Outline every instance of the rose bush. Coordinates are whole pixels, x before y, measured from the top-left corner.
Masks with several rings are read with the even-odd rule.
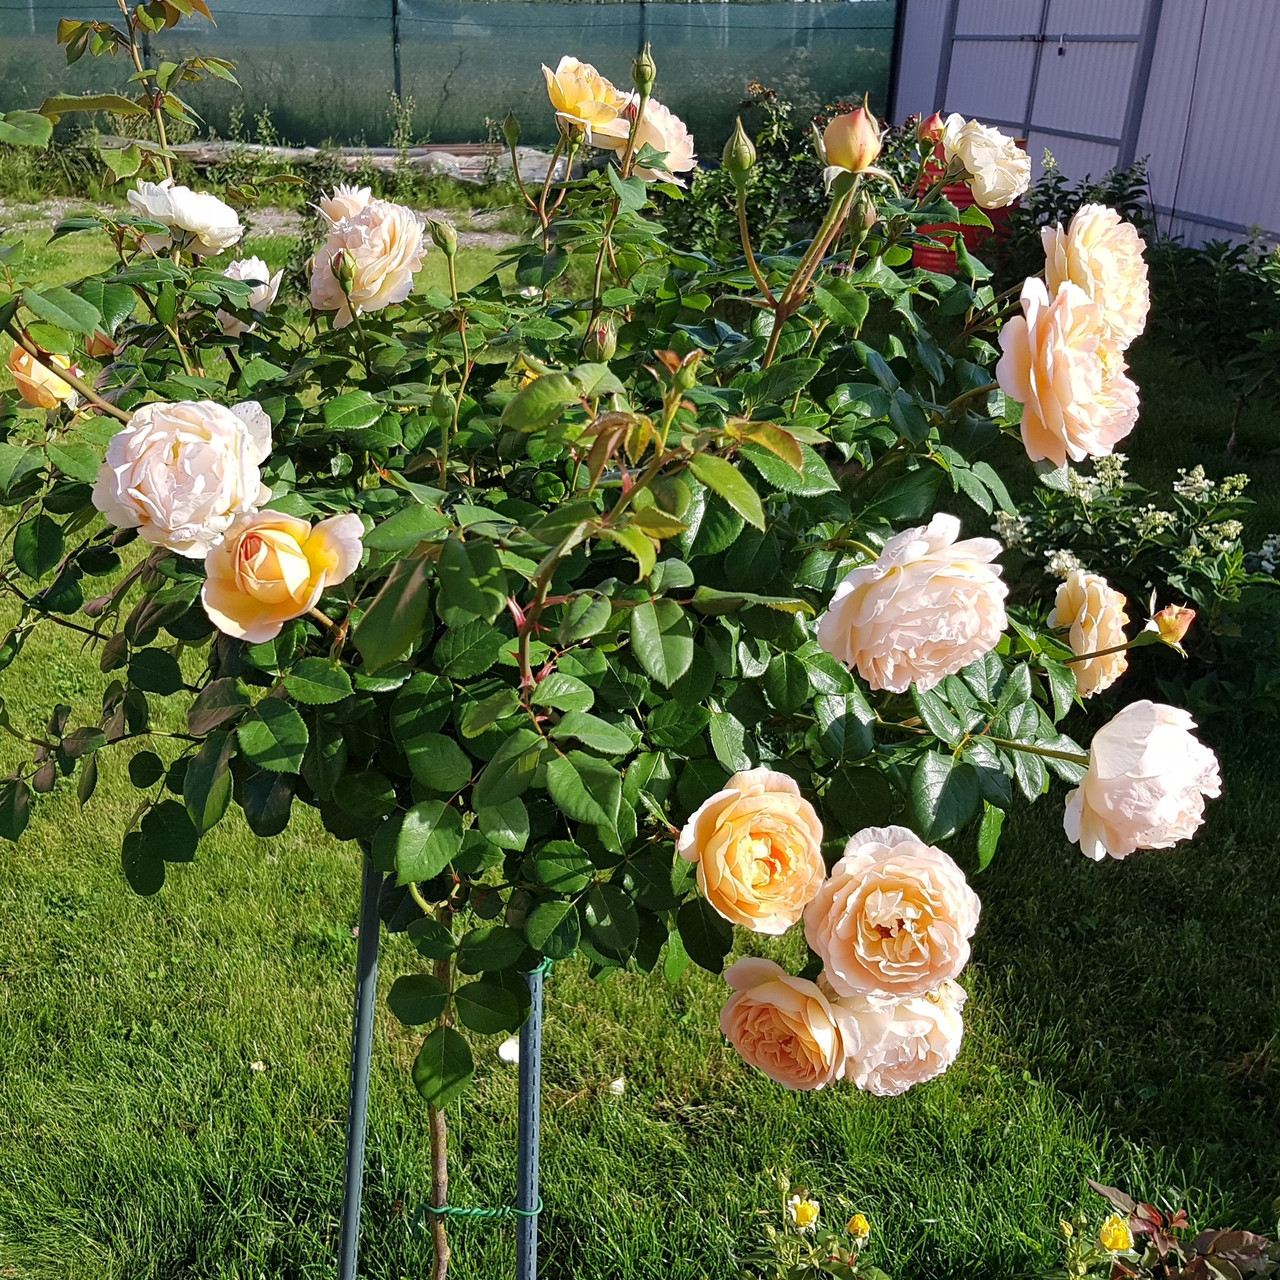
[[[66,628],[96,656],[104,678],[100,711],[81,722],[59,706],[44,725],[3,723],[27,758],[0,787],[0,835],[17,840],[39,795],[67,785],[91,805],[103,752],[126,748],[140,802],[120,855],[133,888],[152,894],[235,804],[259,836],[278,835],[303,805],[386,875],[381,914],[422,956],[390,989],[391,1012],[426,1031],[412,1071],[441,1142],[443,1109],[474,1075],[469,1033],[505,1036],[527,1016],[526,970],[579,953],[593,971],[723,969],[739,927],[765,939],[803,922],[814,959],[799,976],[753,957],[733,965],[722,1027],[750,1063],[798,1089],[848,1083],[892,1095],[947,1069],[963,1038],[961,975],[979,918],[978,898],[943,845],[976,825],[979,865],[989,863],[1014,795],[1040,799],[1054,774],[1072,784],[1065,829],[1090,857],[1165,847],[1192,834],[1220,780],[1186,713],[1141,702],[1114,718],[1086,753],[1061,725],[1095,674],[1087,644],[1117,636],[1088,606],[1008,610],[996,541],[968,534],[1016,510],[988,456],[1003,432],[1059,484],[1070,459],[1103,453],[1134,424],[1138,399],[1107,336],[1132,329],[1131,286],[1112,287],[1108,253],[1088,251],[1089,283],[1029,281],[1009,323],[982,265],[958,247],[959,279],[910,268],[912,244],[961,215],[932,183],[933,135],[920,138],[911,183],[875,169],[869,115],[828,130],[830,202],[813,239],[758,260],[749,239],[723,262],[669,243],[649,204],[694,154],[682,125],[653,105],[654,63],[644,54],[626,95],[574,58],[546,77],[562,134],[546,181],[521,188],[532,230],[495,275],[459,291],[452,228],[430,224],[451,288],[414,287],[426,242],[413,211],[348,188],[322,203],[331,237],[311,263],[310,310],[262,294],[257,272],[204,260],[232,240],[224,203],[141,186],[141,212],[69,219],[55,233],[98,228],[119,251],[115,268],[62,288],[40,283],[11,249],[0,259],[0,323],[23,356],[81,398],[3,404],[0,494],[14,517],[0,584],[20,610],[0,657],[15,673],[35,627]],[[958,147],[982,203],[1013,200],[1026,175],[1003,143],[967,126]],[[725,156],[740,213],[751,190],[754,144],[739,130]],[[581,177],[559,178],[588,147],[607,154]],[[93,342],[103,364],[80,376],[68,364]],[[138,104],[161,115],[165,90],[148,81]],[[519,124],[504,125],[514,163]]]

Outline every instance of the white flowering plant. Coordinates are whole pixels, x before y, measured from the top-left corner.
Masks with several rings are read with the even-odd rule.
[[[1193,834],[1221,780],[1185,711],[1140,700],[1086,749],[1062,731],[1101,627],[1088,610],[1118,606],[1096,590],[1050,624],[1008,608],[997,540],[970,534],[1013,504],[987,453],[1008,432],[1050,476],[1108,450],[1137,418],[1122,353],[1144,292],[1140,241],[1098,211],[1062,231],[1019,303],[993,295],[985,266],[958,247],[959,279],[908,266],[924,227],[963,219],[941,190],[979,164],[984,198],[1011,200],[1026,159],[995,130],[961,130],[935,182],[933,137],[920,138],[920,174],[906,189],[876,164],[882,127],[865,106],[829,123],[820,140],[830,204],[812,239],[758,258],[748,237],[723,261],[670,244],[650,205],[694,164],[694,140],[653,94],[657,68],[646,50],[626,91],[572,57],[545,75],[561,138],[544,182],[519,186],[531,229],[500,270],[467,291],[458,288],[454,229],[347,186],[320,202],[330,235],[311,261],[307,309],[236,251],[237,214],[214,193],[140,182],[129,214],[73,218],[53,231],[96,230],[118,253],[111,270],[54,288],[3,249],[0,310],[16,386],[0,415],[0,498],[11,512],[0,583],[18,615],[0,647],[5,682],[23,679],[23,648],[36,628],[56,627],[96,659],[103,676],[100,708],[56,707],[43,725],[0,721],[21,759],[0,788],[0,835],[18,841],[42,795],[67,786],[92,805],[101,759],[124,751],[139,804],[121,845],[122,871],[139,894],[155,894],[235,805],[258,836],[278,836],[302,805],[386,874],[382,919],[411,938],[422,961],[390,987],[391,1012],[425,1033],[412,1072],[443,1144],[443,1111],[475,1074],[470,1036],[509,1035],[529,1009],[523,971],[580,954],[597,975],[621,968],[722,971],[739,927],[765,940],[802,926],[813,960],[801,976],[754,957],[733,964],[721,1027],[744,1058],[783,1085],[897,1094],[946,1070],[961,1047],[965,967],[981,904],[943,845],[976,828],[979,865],[989,862],[1015,795],[1039,800],[1055,775],[1072,785],[1064,831],[1092,858],[1167,847]],[[751,197],[755,145],[740,126],[723,153],[739,215]],[[430,238],[448,266],[448,290],[415,283]],[[602,168],[564,178],[587,151],[606,152]]]

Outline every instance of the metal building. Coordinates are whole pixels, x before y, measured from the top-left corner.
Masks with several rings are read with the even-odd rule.
[[[1197,243],[1212,238],[1241,238],[1260,230],[1267,239],[1280,242],[1280,97],[1276,68],[1280,55],[1280,0],[900,0],[892,116],[899,120],[912,112],[957,111],[1026,138],[1037,172],[1046,147],[1070,179],[1094,175],[1148,157],[1152,196],[1160,229]]]

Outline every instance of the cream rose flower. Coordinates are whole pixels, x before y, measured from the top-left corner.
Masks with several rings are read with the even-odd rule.
[[[1041,235],[1046,257],[1045,277],[1049,293],[1055,295],[1064,282],[1071,281],[1101,306],[1108,341],[1121,351],[1144,331],[1150,306],[1147,265],[1143,257],[1145,245],[1135,226],[1123,220],[1116,211],[1100,204],[1082,205],[1064,232],[1060,224],[1042,229]]]
[[[957,1058],[964,1032],[962,1012],[967,993],[956,983],[948,980],[927,994],[895,1002],[884,1002],[861,997],[838,1000],[833,1006],[838,1026],[851,1048],[840,1075],[860,1089],[880,1097],[898,1096],[917,1084],[940,1077]]]
[[[804,912],[805,936],[810,948],[823,960],[825,974],[834,991],[842,997],[865,996],[893,999],[922,995],[959,974],[970,959],[970,940],[979,922],[980,902],[958,865],[944,851],[926,844],[906,827],[865,828],[850,839],[840,860]]]
[[[201,256],[216,255],[240,240],[243,229],[234,210],[211,193],[196,192],[167,178],[159,183],[139,182],[137,189],[128,193],[129,204],[142,216],[170,227],[169,237],[149,236],[146,241],[155,249],[172,242]]]
[[[693,137],[683,122],[661,103],[651,98],[646,104],[636,131],[635,150],[636,155],[647,145],[655,151],[665,153],[666,172],[648,167],[636,166],[634,173],[645,180],[667,180],[683,187],[687,184],[676,175],[692,170],[696,164]],[[638,107],[633,101],[624,109],[623,118],[626,128],[620,138],[599,133],[595,139],[596,144],[621,154],[625,149],[631,123]]]
[[[802,797],[794,779],[762,767],[735,774],[694,812],[679,835],[678,852],[686,861],[697,863],[697,883],[706,900],[724,919],[758,933],[780,935],[795,923],[822,883],[826,868],[821,854],[822,826],[811,804]]]
[[[1007,624],[1004,602],[1008,589],[1000,579],[1001,569],[991,563],[1001,551],[1000,543],[986,537],[957,541],[961,524],[953,515],[936,514],[929,525],[906,530],[890,538],[874,564],[855,569],[842,581],[818,624],[817,637],[823,649],[862,675],[872,688],[904,693],[913,683],[925,691],[994,648]]]
[[[1049,627],[1069,628],[1067,639],[1073,652],[1078,655],[1095,653],[1127,643],[1124,628],[1128,621],[1125,596],[1111,587],[1101,576],[1073,568],[1057,590],[1054,606],[1048,617]],[[1081,697],[1089,697],[1110,687],[1128,669],[1127,653],[1121,651],[1070,664]]]
[[[1063,283],[1051,299],[1040,278],[1027,279],[1022,290],[1022,315],[1009,319],[999,336],[1003,353],[996,367],[996,378],[1004,393],[1023,405],[1021,436],[1031,461],[1047,460],[1055,466],[1109,455],[1117,443],[1131,432],[1139,415],[1138,387],[1127,377],[1124,361],[1107,343],[1103,309],[1072,282]]]
[[[599,146],[610,146],[620,138],[624,143],[630,131],[630,122],[622,113],[630,99],[592,66],[565,54],[554,72],[544,64],[542,68],[550,101],[562,131],[576,126],[585,130],[586,141]]]
[[[311,302],[314,309],[335,311],[334,327],[343,328],[351,323],[353,309],[356,315],[380,310],[405,300],[413,288],[413,275],[420,269],[425,252],[422,226],[411,210],[389,201],[373,200],[354,216],[339,221],[311,263]],[[346,251],[355,268],[349,295],[345,294],[333,270],[334,258]]]
[[[222,273],[229,279],[244,282],[253,282],[255,286],[246,299],[246,308],[258,314],[265,313],[276,300],[283,275],[283,269],[272,275],[266,263],[257,256],[232,262]],[[216,314],[225,336],[237,337],[254,329],[257,323],[245,324],[228,311],[219,310]]]
[[[74,407],[79,399],[73,388],[56,374],[55,369],[67,370],[78,377],[80,371],[61,355],[51,354],[38,361],[22,347],[15,345],[8,354],[7,367],[23,400],[33,407],[51,410],[64,403]]]
[[[985,210],[1009,206],[1028,189],[1031,179],[1030,157],[1013,140],[996,129],[984,126],[975,120],[968,121],[954,113],[943,124],[942,145],[947,162],[957,160],[963,165],[975,202]]]
[[[311,527],[307,521],[276,512],[264,511],[240,516],[220,544],[210,549],[205,559],[206,579],[201,595],[206,614],[220,631],[251,643],[261,643],[277,637],[284,623],[303,614],[316,605],[324,590],[345,580],[358,567],[362,553],[363,527],[360,518],[352,513],[328,518]]]
[[[261,482],[260,465],[271,451],[271,423],[257,402],[250,401],[228,408],[210,401],[169,403],[155,402],[142,405],[111,439],[93,491],[93,503],[116,528],[137,528],[142,539],[192,558],[202,558],[240,514],[254,510],[269,498],[270,492]]]
[[[734,991],[722,1010],[720,1024],[722,1032],[745,1061],[779,1084],[794,1090],[818,1090],[838,1079],[849,1054],[830,1001],[813,982],[791,976],[776,963],[762,958],[741,959],[728,969],[724,977]]]
[[[1197,727],[1188,711],[1144,700],[1128,705],[1095,734],[1090,746],[1088,771],[1077,788],[1068,793],[1064,819],[1065,833],[1095,862],[1107,855],[1120,860],[1139,849],[1164,849],[1191,837],[1203,822],[1205,799],[1221,795],[1221,782],[1217,757],[1190,732]]]
[[[353,184],[337,184],[330,196],[322,196],[317,207],[332,227],[344,219],[355,217],[370,203],[372,196],[371,187],[359,187]]]

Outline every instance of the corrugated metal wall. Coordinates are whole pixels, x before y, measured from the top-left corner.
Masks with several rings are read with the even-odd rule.
[[[1046,147],[1069,177],[1082,178],[1144,156],[1149,158],[1153,202],[1161,229],[1194,241],[1241,236],[1258,227],[1271,239],[1280,241],[1280,129],[1274,124],[1280,102],[1275,69],[1280,56],[1280,0],[901,0],[900,58],[892,114],[898,120],[913,112],[957,111],[1027,137],[1037,173]]]

